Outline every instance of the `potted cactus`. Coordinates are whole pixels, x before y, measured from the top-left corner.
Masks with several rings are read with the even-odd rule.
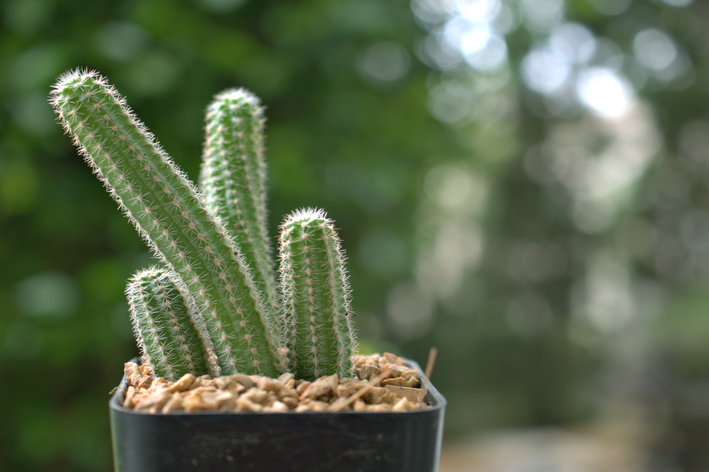
[[[110,402],[116,471],[151,470],[373,470],[437,471],[445,401],[412,363],[386,355],[374,359],[357,356],[345,260],[334,226],[323,210],[301,209],[286,216],[280,228],[278,253],[279,269],[275,271],[273,250],[266,229],[266,172],[263,154],[264,115],[258,99],[243,89],[219,93],[207,110],[206,140],[198,189],[174,163],[113,87],[96,72],[76,70],[59,77],[49,98],[66,132],[118,205],[161,262],[132,276],[126,290],[136,339],[142,355],[139,363],[126,364],[126,376]],[[418,378],[425,383],[425,397],[411,391]],[[367,405],[376,396],[382,405]]]

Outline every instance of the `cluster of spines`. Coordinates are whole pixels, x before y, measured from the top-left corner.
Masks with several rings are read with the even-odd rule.
[[[115,89],[95,72],[76,71],[61,76],[51,92],[50,100],[64,126],[83,156],[151,248],[172,269],[180,275],[203,315],[223,374],[239,372],[276,375],[281,350],[276,338],[274,322],[265,312],[259,291],[241,251],[218,217],[209,210],[194,186],[176,166],[147,129],[135,116]]]
[[[218,365],[202,320],[195,317],[195,302],[183,286],[182,282],[177,275],[163,269],[151,268],[137,273],[129,282],[126,291],[135,336],[138,342],[143,361],[155,374],[168,380],[173,381],[188,373],[198,376],[206,374],[214,376],[219,375]]]
[[[247,262],[253,270],[254,281],[260,284],[272,313],[281,313],[272,256],[272,247],[267,228],[266,187],[266,166],[264,156],[264,114],[258,98],[244,89],[230,89],[216,96],[207,109],[206,118],[206,139],[199,183],[208,206],[223,219],[224,223],[238,241]]]
[[[350,293],[345,266],[345,259],[332,220],[328,219],[322,210],[305,209],[296,211],[287,217],[281,226],[279,245],[281,288],[285,313],[284,332],[285,342],[289,350],[289,366],[300,379],[315,379],[323,375],[349,376],[351,369],[351,356],[355,347],[354,333],[350,318]]]

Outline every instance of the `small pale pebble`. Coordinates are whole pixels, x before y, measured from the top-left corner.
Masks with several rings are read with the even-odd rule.
[[[319,378],[305,389],[301,394],[301,399],[308,398],[317,398],[325,396],[334,395],[339,381],[337,374],[332,374],[334,375]]]
[[[359,400],[356,400],[353,406],[353,410],[356,411],[367,411],[367,406],[364,401],[357,399]]]
[[[387,385],[403,387],[404,386],[408,386],[407,383],[408,381],[401,377],[394,377],[396,378],[391,378],[383,380],[381,383],[384,386],[389,386]]]
[[[225,391],[219,391],[216,395],[214,399],[217,407],[220,411],[228,411],[233,410],[236,406],[236,398],[231,392]]]
[[[167,403],[173,394],[165,389],[158,393],[144,398],[138,403],[136,405],[134,409],[137,411],[141,411],[153,409],[160,410]]]
[[[374,378],[380,374],[380,370],[378,366],[370,365],[365,365],[360,371],[359,375],[361,379],[366,380],[370,380]]]
[[[134,400],[133,402],[136,391],[135,387],[131,386],[129,386],[126,392],[124,400],[123,405],[126,408],[133,408],[135,405]]]
[[[396,363],[396,362],[398,358],[396,355],[388,352],[386,352],[383,354],[384,360],[385,358],[387,362],[392,363]]]
[[[409,370],[401,374],[401,377],[407,380],[411,379],[409,378],[414,378],[419,379],[420,375],[418,371],[414,370]]]
[[[307,381],[302,381],[301,383],[296,386],[296,392],[300,395],[302,395],[305,390],[311,385],[311,382]]]
[[[259,404],[254,402],[248,398],[243,395],[238,398],[236,402],[242,411],[259,412],[263,410],[263,407]]]
[[[420,383],[418,379],[415,377],[411,377],[407,382],[405,386],[411,388],[415,388],[419,387]]]
[[[299,399],[299,396],[295,389],[292,389],[286,388],[277,393],[279,400],[282,400],[289,397],[294,398],[297,400]]]
[[[406,397],[410,402],[421,403],[425,397],[425,393],[423,390],[416,388],[386,386],[385,388],[394,394],[397,398],[401,398]]]
[[[163,413],[168,413],[172,411],[181,411],[183,408],[183,401],[182,397],[178,394],[174,394],[163,407],[162,410]]]
[[[257,385],[260,389],[271,392],[278,392],[282,391],[286,388],[280,381],[266,377],[263,377],[258,381]]]
[[[215,382],[219,390],[231,392],[233,394],[237,395],[247,390],[243,385],[232,380],[226,377],[220,377],[215,379]]]
[[[363,380],[352,378],[343,378],[341,379],[340,380],[340,384],[343,385],[353,385],[358,389],[368,384],[369,383]]]
[[[291,383],[291,387],[293,382],[294,383],[295,379],[293,378],[295,377],[293,373],[285,373],[280,376],[279,376],[277,380],[286,386],[290,386],[287,384]]]
[[[127,378],[128,384],[135,386],[139,383],[143,376],[142,372],[137,364],[130,362],[124,364],[124,374]]]
[[[191,390],[196,389],[202,386],[203,386],[202,380],[198,379],[200,378],[195,378],[194,380],[187,390]]]
[[[408,372],[410,370],[408,367],[402,366],[395,364],[391,363],[393,364],[388,364],[387,367],[389,367],[392,377],[400,377],[404,372]]]
[[[214,379],[214,383],[216,387],[220,390],[228,390],[230,386],[231,386],[237,383],[236,382],[228,377],[222,376],[223,377],[218,377]]]
[[[276,393],[272,391],[268,392],[267,391],[267,396],[263,402],[260,403],[265,407],[269,407],[275,403],[277,400],[278,402],[278,397]]]
[[[133,397],[132,402],[134,405],[133,409],[134,407],[135,409],[135,405],[139,404],[143,399],[147,398],[147,396],[144,389],[140,390],[136,389],[136,393]]]
[[[348,383],[341,386],[343,386],[347,389],[350,395],[354,394],[363,388],[368,384],[363,382],[361,383]]]
[[[289,406],[284,403],[279,401],[276,401],[266,409],[267,411],[278,412],[285,412],[290,410]]]
[[[407,411],[411,410],[413,405],[409,402],[407,398],[401,398],[391,407],[392,411]]]
[[[190,389],[194,389],[198,387],[216,387],[216,384],[212,378],[208,375],[203,375],[198,377],[197,377],[193,383],[190,387]]]
[[[181,392],[186,390],[190,388],[195,379],[194,375],[188,372],[175,382],[169,387],[169,391],[174,392]]]
[[[250,377],[250,376],[245,375],[241,374],[233,374],[235,375],[228,376],[228,378],[240,384],[246,389],[248,390],[250,388],[254,386],[254,383]]]
[[[310,401],[310,406],[313,411],[327,411],[329,408],[330,404],[326,402],[316,401]]]
[[[372,387],[368,392],[363,395],[363,397],[368,404],[372,405],[384,403],[392,403],[396,400],[396,396],[385,388],[381,387]]]
[[[153,381],[150,386],[149,390],[152,391],[158,391],[169,387],[170,383],[170,382],[165,379],[161,377],[158,377],[153,379]]]
[[[246,398],[249,400],[258,404],[262,404],[266,399],[269,393],[265,391],[256,387],[252,387],[240,396],[240,398]]]
[[[198,392],[191,392],[183,397],[183,407],[185,411],[196,411],[203,410],[204,400],[203,402],[202,394]]]
[[[367,407],[367,411],[390,411],[392,410],[392,406],[388,404],[377,404],[373,405],[368,405]]]
[[[150,387],[151,386],[154,379],[151,377],[145,376],[140,378],[140,379],[135,385],[137,388],[146,389]]]
[[[295,409],[298,405],[299,401],[298,397],[284,396],[280,401],[285,404],[290,408],[288,409]]]

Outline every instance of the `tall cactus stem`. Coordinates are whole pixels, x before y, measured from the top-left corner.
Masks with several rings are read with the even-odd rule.
[[[356,347],[355,336],[350,319],[350,292],[344,257],[332,220],[328,219],[322,210],[305,209],[296,211],[287,216],[281,227],[279,246],[281,289],[285,314],[284,333],[289,350],[290,369],[301,379],[312,380],[324,375],[350,376],[351,357]]]
[[[151,268],[137,273],[128,283],[126,291],[135,336],[138,342],[144,364],[150,367],[157,376],[173,381],[190,372],[196,376],[207,374],[215,377],[219,375],[219,369],[204,321],[197,310],[194,300],[179,277],[165,269]]]
[[[60,120],[89,165],[153,251],[184,281],[203,315],[219,361],[222,374],[236,373],[277,375],[281,348],[274,337],[275,329],[262,304],[262,298],[241,251],[218,217],[208,209],[192,184],[128,107],[121,95],[97,73],[78,70],[62,75],[52,89],[50,100]]]
[[[264,114],[258,98],[245,89],[229,89],[217,95],[207,109],[206,118],[206,139],[199,183],[208,206],[221,217],[243,251],[244,256],[253,271],[254,281],[260,284],[273,315],[281,313],[280,304],[272,255],[273,251],[267,228],[266,187],[266,166],[264,158]]]

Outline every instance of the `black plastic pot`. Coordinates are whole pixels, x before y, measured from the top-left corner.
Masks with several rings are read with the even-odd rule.
[[[426,393],[431,408],[405,412],[314,412],[258,413],[178,412],[151,414],[121,408],[126,382],[125,378],[109,403],[115,467],[116,472],[246,471],[309,472],[329,471],[348,472],[434,472],[438,469],[446,400],[430,383]],[[420,369],[414,361],[408,361],[413,368]]]

